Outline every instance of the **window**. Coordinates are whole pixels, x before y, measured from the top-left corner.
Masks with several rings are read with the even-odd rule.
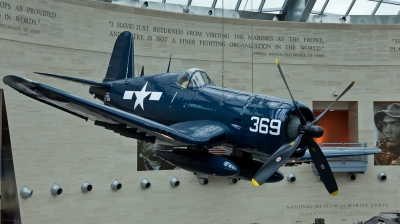
[[[186,71],[183,72],[178,76],[177,81],[176,81],[178,85],[183,86],[181,87],[186,88],[188,85],[189,77],[189,73]]]
[[[191,87],[201,87],[207,85],[211,85],[215,86],[215,85],[208,75],[203,71],[197,68],[192,68],[182,72],[178,77],[176,83],[184,88]]]
[[[201,70],[196,70],[192,75],[191,79],[189,83],[189,87],[201,87],[207,85],[215,85],[213,82],[205,72]]]
[[[205,82],[202,76],[200,71],[195,71],[197,72],[194,72],[190,81],[189,86],[192,87],[200,87],[205,85]]]
[[[206,84],[210,85],[214,85],[215,87],[215,85],[211,79],[206,73],[202,71],[201,74]]]

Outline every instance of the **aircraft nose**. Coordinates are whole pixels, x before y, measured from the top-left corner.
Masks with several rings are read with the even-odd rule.
[[[315,125],[311,125],[309,126],[304,129],[304,133],[308,136],[318,138],[322,136],[323,136],[324,132],[323,128],[319,126]]]

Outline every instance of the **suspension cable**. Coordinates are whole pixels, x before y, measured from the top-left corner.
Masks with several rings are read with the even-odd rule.
[[[221,103],[223,103],[225,98],[224,89],[225,88],[224,83],[224,72],[225,74],[224,65],[224,50],[225,46],[224,41],[224,0],[222,0],[222,71],[221,69],[222,75],[222,99]]]
[[[254,46],[253,41],[254,43],[254,37],[253,33],[254,29],[253,20],[253,0],[251,0],[251,33],[252,39],[251,37],[252,45],[250,46]],[[253,47],[251,48],[252,52],[252,94],[254,91],[253,92],[254,81],[254,49]]]

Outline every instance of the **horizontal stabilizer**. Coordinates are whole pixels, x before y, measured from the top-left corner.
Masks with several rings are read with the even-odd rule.
[[[66,80],[78,83],[85,85],[87,85],[95,87],[111,87],[111,84],[107,83],[102,83],[89,80],[82,79],[74,77],[71,77],[54,74],[38,72],[33,72],[40,75],[42,75],[57,78]]]

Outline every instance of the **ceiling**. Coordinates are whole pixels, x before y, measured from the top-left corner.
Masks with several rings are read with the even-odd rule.
[[[205,15],[221,16],[236,18],[245,18],[271,20],[278,20],[304,22],[335,22],[358,23],[359,19],[365,23],[381,23],[400,24],[400,0],[149,0],[145,1],[139,0],[97,0],[100,1],[137,7],[147,7],[151,9],[176,12]],[[381,16],[390,16],[389,19]]]
[[[400,9],[400,0],[316,0],[311,13],[321,15],[329,15],[333,14],[338,15],[364,15],[399,15]],[[267,13],[282,14],[286,6],[292,1],[297,1],[295,0],[149,0],[146,2],[153,2],[175,4],[186,6],[196,6],[201,7],[223,9],[221,8],[239,11],[249,11]],[[117,0],[111,1],[114,3],[122,2]]]

